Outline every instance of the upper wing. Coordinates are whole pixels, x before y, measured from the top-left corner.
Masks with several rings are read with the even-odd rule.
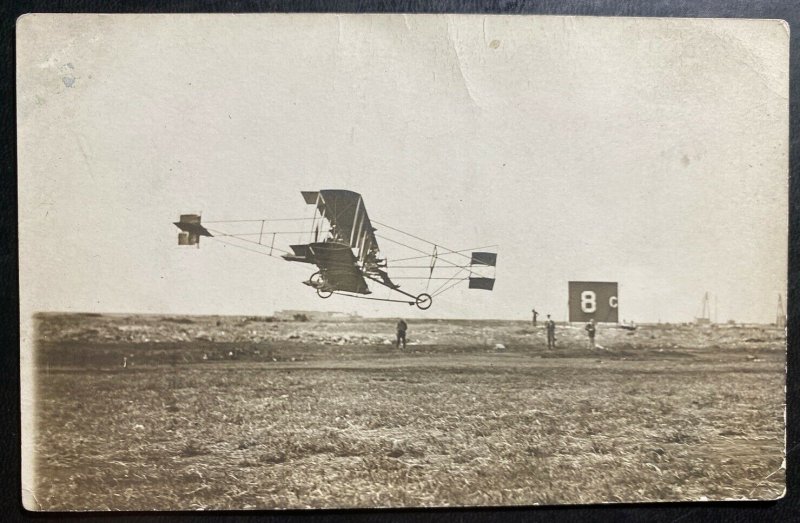
[[[303,191],[302,194],[306,203],[315,205],[320,216],[330,223],[332,234],[337,241],[348,245],[357,252],[357,259],[363,263],[369,262],[371,257],[377,259],[379,255],[379,247],[375,238],[374,229],[368,215],[361,195],[355,192],[347,190],[322,190],[318,191]]]

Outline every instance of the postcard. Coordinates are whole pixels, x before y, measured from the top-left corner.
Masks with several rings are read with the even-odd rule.
[[[489,506],[776,499],[785,491],[785,400],[789,111],[789,27],[781,20],[402,14],[28,14],[16,23],[23,476],[21,490],[25,508],[37,511],[220,510]]]

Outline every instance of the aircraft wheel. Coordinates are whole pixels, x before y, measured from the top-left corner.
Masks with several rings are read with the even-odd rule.
[[[429,294],[423,293],[416,297],[416,304],[419,309],[423,310],[427,310],[432,304],[432,298]]]
[[[333,291],[325,290],[321,289],[317,289],[317,293],[320,298],[326,299],[333,295]]]
[[[309,281],[311,283],[315,285],[321,285],[324,281],[322,276],[321,271],[317,271],[310,276]]]

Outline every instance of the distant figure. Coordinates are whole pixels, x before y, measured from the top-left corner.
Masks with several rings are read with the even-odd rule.
[[[535,327],[537,324],[538,312],[534,309],[532,309],[532,325]]]
[[[587,332],[589,340],[589,348],[592,349],[596,348],[595,341],[595,337],[596,329],[594,319],[591,319],[586,325],[585,329]]]
[[[406,345],[406,332],[408,327],[406,322],[401,318],[396,325],[397,332],[396,333],[396,342],[397,348],[400,348],[401,341],[402,339],[402,346],[405,351]]]
[[[545,324],[546,328],[548,349],[555,349],[555,322],[551,319],[549,313]]]

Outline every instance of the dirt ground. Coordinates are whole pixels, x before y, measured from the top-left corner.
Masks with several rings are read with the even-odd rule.
[[[392,347],[393,321],[364,320],[341,323],[275,321],[254,317],[182,317],[37,314],[36,385],[36,465],[35,503],[43,510],[140,510],[495,505],[776,498],[784,491],[784,331],[768,326],[648,325],[634,332],[600,325],[597,341],[604,348],[589,350],[581,326],[558,325],[558,348],[547,350],[543,330],[522,322],[410,321],[409,345],[404,352]]]

